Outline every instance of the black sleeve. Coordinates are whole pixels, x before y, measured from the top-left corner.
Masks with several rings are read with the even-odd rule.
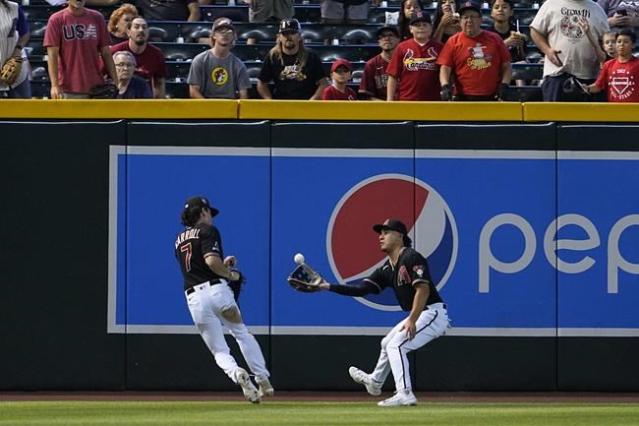
[[[408,260],[408,267],[411,279],[411,284],[414,285],[418,282],[432,283],[432,281],[426,259],[422,255],[415,251],[414,251],[411,256]]]
[[[339,285],[331,284],[329,290],[336,293],[343,295],[352,296],[362,296],[368,294],[380,294],[380,288],[376,285],[368,280],[364,280],[356,284],[348,285]]]
[[[274,80],[272,63],[270,55],[268,53],[264,60],[263,65],[261,69],[258,77],[260,81],[264,83],[268,83]]]
[[[310,79],[313,83],[316,83],[322,79],[327,77],[326,73],[324,70],[321,60],[318,55],[313,52],[309,52],[308,62],[307,66],[308,71],[308,75]]]
[[[217,228],[211,226],[207,226],[202,229],[201,241],[201,245],[202,255],[210,253],[214,254],[223,259],[222,244],[221,237]]]

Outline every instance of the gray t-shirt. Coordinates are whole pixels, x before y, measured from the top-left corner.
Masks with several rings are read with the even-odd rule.
[[[187,80],[189,85],[195,85],[200,87],[200,91],[205,98],[219,98],[234,99],[238,97],[239,90],[245,90],[251,87],[251,84],[246,67],[240,59],[230,53],[226,58],[219,58],[213,55],[210,49],[199,54],[194,58],[190,68]]]
[[[598,0],[598,3],[602,8],[608,17],[612,17],[617,11],[622,10],[626,10],[627,16],[632,17],[639,17],[639,0]],[[624,27],[614,27],[610,30],[617,31]]]
[[[591,32],[596,39],[600,39],[604,32],[610,31],[606,16],[602,8],[596,3],[590,0],[547,0],[541,7],[530,26],[546,37],[550,46],[554,49],[560,51],[559,57],[564,65],[558,67],[546,59],[544,63],[543,76],[555,76],[565,73],[569,73],[579,78],[586,79],[595,79],[598,73],[599,65],[595,50],[578,24],[578,18],[583,17],[588,20]]]

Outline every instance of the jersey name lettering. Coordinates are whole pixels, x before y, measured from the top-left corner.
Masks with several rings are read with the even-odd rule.
[[[175,248],[177,249],[180,244],[189,239],[199,239],[200,228],[194,228],[192,229],[188,229],[179,234],[175,242]]]

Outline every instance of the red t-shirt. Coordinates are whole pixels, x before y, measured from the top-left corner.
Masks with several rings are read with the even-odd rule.
[[[439,66],[437,64],[437,59],[443,46],[432,39],[422,46],[413,39],[409,39],[400,43],[396,49],[387,68],[387,74],[394,77],[398,80],[397,85],[396,99],[404,101],[440,101]]]
[[[109,45],[110,39],[104,17],[97,11],[85,9],[81,16],[75,16],[66,8],[51,15],[47,24],[44,40],[44,47],[59,47],[58,81],[63,92],[87,94],[92,86],[105,83],[100,68],[101,63],[99,57],[102,48]]]
[[[332,85],[329,85],[323,90],[322,95],[322,100],[341,100],[352,101],[357,100],[357,94],[350,88],[346,86],[346,92],[342,92],[340,91]]]
[[[467,36],[462,32],[457,33],[449,38],[442,50],[437,63],[443,65],[451,67],[455,78],[457,92],[462,94],[476,96],[490,96],[496,93],[501,81],[503,63],[510,63],[510,55],[502,39],[497,34],[487,31],[481,31],[479,35],[473,38]]]
[[[596,86],[607,92],[607,97],[609,102],[639,102],[639,90],[636,85],[639,81],[639,59],[633,57],[628,62],[622,63],[615,59],[610,60],[605,63],[595,83]]]
[[[368,61],[365,65],[360,84],[359,93],[385,100],[387,97],[387,83],[388,79],[387,68],[389,64],[381,55],[377,55]]]
[[[132,53],[136,59],[137,65],[134,73],[152,84],[155,79],[166,77],[166,66],[163,52],[158,48],[150,44],[148,44],[143,52],[139,54],[132,52],[129,46],[129,40],[110,47],[111,53],[112,54],[119,51],[128,51]]]

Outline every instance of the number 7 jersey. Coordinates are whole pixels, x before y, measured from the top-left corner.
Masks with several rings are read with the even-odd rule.
[[[205,261],[205,257],[213,255],[224,258],[220,233],[216,227],[205,224],[198,224],[192,227],[188,227],[183,231],[177,235],[175,242],[175,255],[181,269],[184,279],[184,290],[207,281],[213,281],[220,278],[208,267]]]

